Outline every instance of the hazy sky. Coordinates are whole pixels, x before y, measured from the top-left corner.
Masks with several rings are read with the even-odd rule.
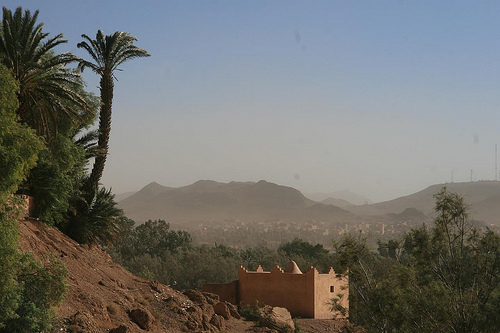
[[[309,192],[348,189],[378,201],[416,192],[434,183],[449,182],[453,171],[455,181],[469,181],[472,169],[474,179],[495,179],[495,143],[500,142],[500,1],[242,1],[136,1],[4,0],[1,4],[13,10],[18,5],[33,11],[39,9],[39,21],[45,22],[45,31],[54,35],[62,32],[69,41],[60,51],[73,50],[77,55],[86,56],[76,46],[82,33],[92,36],[100,29],[109,34],[122,29],[138,37],[138,45],[151,53],[152,57],[133,60],[122,65],[123,72],[117,72],[109,157],[102,181],[116,193],[140,189],[152,180],[167,186],[183,186],[200,179],[223,181],[256,181],[263,179]],[[97,93],[98,78],[89,70],[83,75],[90,89]]]

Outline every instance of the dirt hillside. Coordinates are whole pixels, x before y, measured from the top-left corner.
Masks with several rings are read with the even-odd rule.
[[[22,251],[31,251],[40,259],[51,254],[64,263],[69,271],[68,290],[62,303],[56,310],[57,319],[52,332],[108,332],[112,333],[137,332],[277,332],[263,327],[254,327],[254,323],[238,319],[237,308],[229,304],[220,304],[217,295],[191,290],[182,293],[167,286],[137,277],[113,262],[108,254],[97,246],[89,247],[80,245],[56,229],[34,220],[21,220],[21,245]],[[322,321],[308,320],[301,332],[339,332],[343,331],[335,321]],[[214,313],[220,308],[227,309],[221,315]]]
[[[252,332],[253,323],[233,318],[226,320],[215,314],[210,303],[217,304],[218,300],[211,299],[196,291],[185,293],[196,300],[191,300],[188,296],[167,286],[145,280],[132,274],[119,265],[113,263],[109,255],[96,246],[88,248],[80,245],[54,228],[49,227],[37,221],[21,221],[21,247],[23,251],[32,251],[39,259],[51,253],[64,262],[69,272],[68,289],[64,300],[56,311],[58,320],[54,327],[54,332],[187,332],[205,331]],[[134,316],[140,319],[131,320]]]

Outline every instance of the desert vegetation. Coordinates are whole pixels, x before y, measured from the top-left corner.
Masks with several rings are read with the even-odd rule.
[[[119,263],[135,274],[167,284],[178,289],[200,289],[204,283],[224,283],[238,279],[238,267],[242,265],[249,269],[254,270],[261,264],[265,269],[270,270],[276,265],[283,267],[292,259],[305,268],[312,265],[322,272],[326,270],[332,265],[334,258],[321,244],[313,245],[300,239],[296,239],[282,244],[279,248],[272,249],[262,245],[239,250],[223,245],[194,245],[188,232],[171,230],[169,224],[162,220],[149,221],[134,228],[133,223],[129,222],[118,240],[108,248],[115,262]]]

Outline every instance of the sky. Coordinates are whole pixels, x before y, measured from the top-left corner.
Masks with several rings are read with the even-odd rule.
[[[410,194],[437,183],[477,180],[495,180],[495,144],[500,142],[500,1],[297,1],[189,0],[167,1],[139,1],[3,0],[2,5],[13,10],[18,6],[40,12],[38,18],[51,37],[61,32],[68,41],[57,50],[87,57],[76,45],[84,33],[94,38],[98,28],[109,34],[118,31],[127,31],[138,38],[136,45],[147,50],[152,57],[135,59],[123,64],[115,82],[110,149],[102,183],[117,193],[138,190],[152,181],[171,187],[185,186],[203,178],[224,182],[264,180],[296,188],[304,192],[330,192],[347,189],[366,196],[373,201],[383,201]],[[89,89],[97,94],[99,79],[89,70],[82,73]]]

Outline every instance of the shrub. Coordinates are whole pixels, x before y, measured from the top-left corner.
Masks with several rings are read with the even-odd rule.
[[[66,280],[68,273],[63,263],[51,257],[45,258],[44,262],[40,262],[35,259],[32,253],[26,253],[22,255],[19,265],[18,281],[22,287],[19,307],[16,310],[16,318],[13,318],[6,323],[6,327],[9,333],[24,332],[38,332],[50,329],[51,325],[51,321],[53,313],[51,307],[60,303],[66,290]]]
[[[20,294],[19,286],[17,282],[17,268],[19,257],[17,248],[18,238],[18,228],[16,220],[13,216],[13,211],[7,206],[0,210],[0,329],[5,326],[5,322],[15,317],[15,311],[18,305]]]

